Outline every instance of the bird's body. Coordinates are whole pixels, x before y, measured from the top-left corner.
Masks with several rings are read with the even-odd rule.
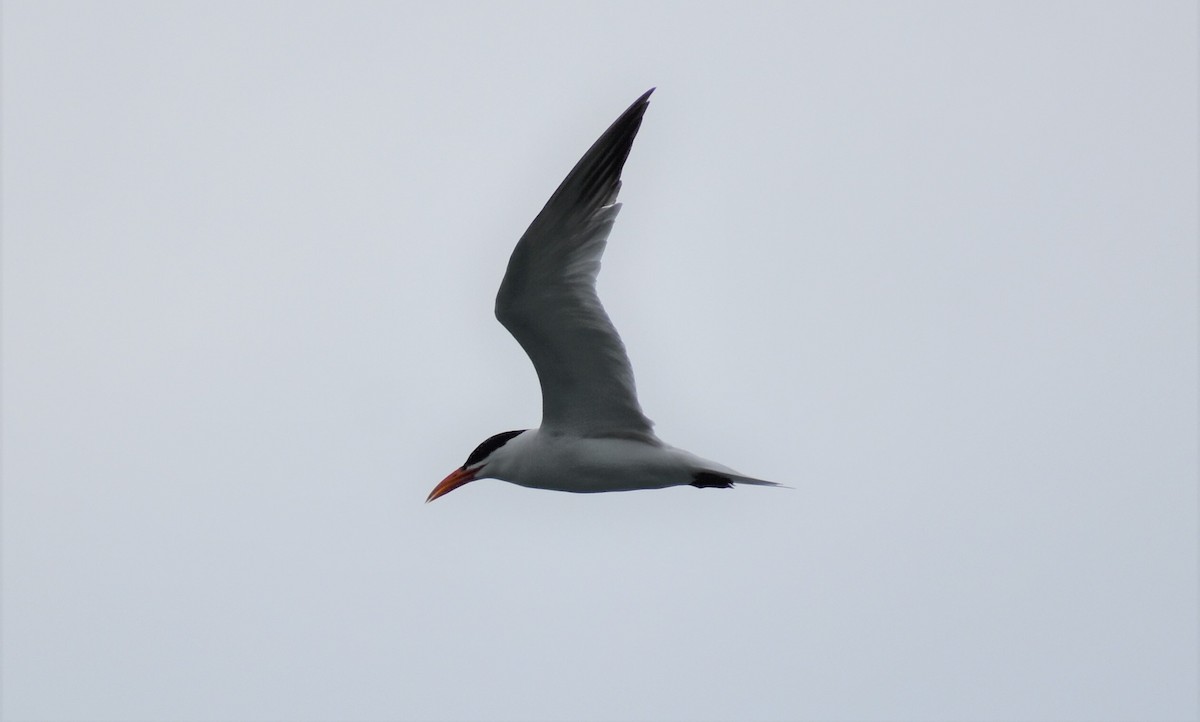
[[[511,438],[488,467],[488,476],[526,487],[583,493],[663,488],[684,485],[714,485],[719,476],[731,481],[754,482],[723,466],[660,442],[654,443],[639,439],[607,438],[586,438],[550,433],[542,429],[531,429]]]
[[[477,478],[496,478],[526,487],[583,493],[653,489],[684,485],[725,488],[737,483],[778,486],[772,482],[745,476],[725,467],[659,441],[637,400],[632,370],[623,344],[602,306],[594,288],[602,254],[620,206],[616,201],[622,170],[653,89],[643,95],[600,137],[563,181],[515,247],[496,299],[496,316],[522,346],[537,370],[543,398],[543,418],[539,429],[504,432],[486,440],[429,494],[429,502]]]

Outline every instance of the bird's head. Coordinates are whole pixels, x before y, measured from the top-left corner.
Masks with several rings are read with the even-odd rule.
[[[505,432],[491,436],[476,447],[461,467],[453,471],[434,488],[427,499],[427,503],[436,499],[476,479],[488,477],[487,469],[490,463],[495,461],[497,453],[508,441],[525,432],[523,430]]]

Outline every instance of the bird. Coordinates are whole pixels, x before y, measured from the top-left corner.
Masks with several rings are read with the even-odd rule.
[[[580,493],[644,490],[688,485],[701,488],[731,488],[736,484],[782,486],[774,482],[748,476],[660,441],[638,401],[632,368],[624,345],[599,299],[595,284],[607,241],[621,207],[617,200],[623,169],[655,88],[649,89],[624,111],[577,162],[515,245],[495,301],[495,316],[526,352],[536,371],[542,395],[542,418],[539,428],[502,432],[486,439],[428,494],[426,504],[477,479],[492,478],[531,488]]]

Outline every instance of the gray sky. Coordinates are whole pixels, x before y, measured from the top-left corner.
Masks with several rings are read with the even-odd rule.
[[[4,3],[3,14],[3,383],[2,712],[5,720],[941,720],[1194,719],[1197,715],[1197,10],[1194,2],[705,4]],[[672,490],[577,497],[482,480],[427,506],[424,495],[490,433],[537,425],[540,405],[533,368],[491,314],[494,295],[513,244],[575,160],[633,99],[658,86],[630,160],[599,291],[630,349],[644,408],[666,441],[796,489]]]

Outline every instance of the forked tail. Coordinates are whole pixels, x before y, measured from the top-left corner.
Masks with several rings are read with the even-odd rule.
[[[755,478],[727,472],[707,471],[699,471],[694,473],[691,485],[700,488],[731,488],[736,484],[740,484],[788,488],[792,488],[775,482]]]

